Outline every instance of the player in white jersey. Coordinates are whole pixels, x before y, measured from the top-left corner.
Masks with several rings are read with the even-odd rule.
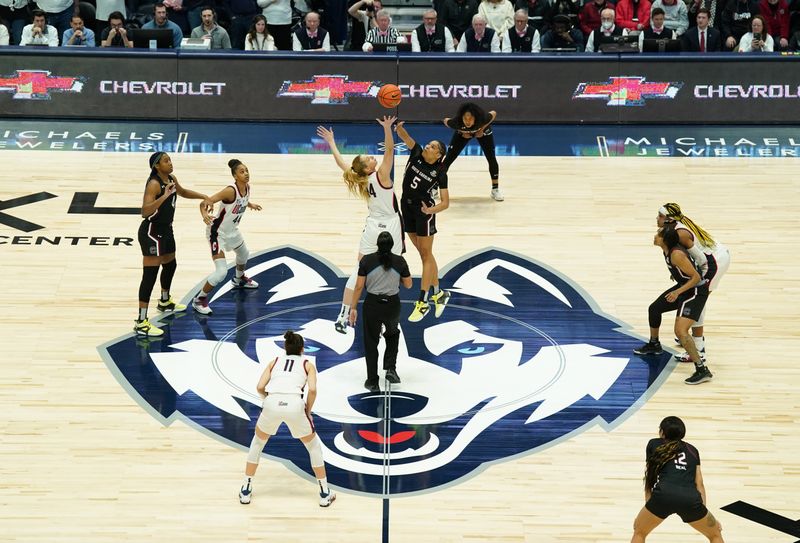
[[[234,158],[227,162],[235,181],[202,202],[200,208],[206,227],[206,237],[210,246],[212,260],[216,269],[207,278],[205,285],[192,301],[192,308],[202,315],[210,315],[212,311],[209,306],[207,296],[215,286],[224,280],[227,275],[227,264],[225,251],[234,251],[236,266],[235,276],[231,281],[234,288],[256,289],[259,284],[243,274],[249,255],[248,249],[239,228],[239,224],[247,208],[259,211],[263,208],[259,205],[250,203],[249,169],[240,161]],[[218,212],[213,214],[215,203],[220,203]]]
[[[286,424],[294,438],[300,439],[309,452],[311,465],[319,485],[319,506],[328,507],[335,500],[336,495],[328,486],[321,442],[315,432],[311,416],[311,411],[317,395],[317,372],[312,362],[303,357],[304,339],[290,330],[284,334],[286,356],[277,358],[268,364],[258,383],[257,390],[263,399],[262,411],[256,423],[254,436],[249,449],[245,472],[245,478],[239,493],[240,504],[249,504],[252,497],[252,480],[256,472],[261,454],[270,436],[275,435],[282,422]]]
[[[667,203],[659,209],[657,224],[659,228],[672,225],[679,235],[680,241],[699,268],[702,276],[709,282],[709,294],[717,289],[722,277],[727,271],[730,265],[730,253],[727,247],[712,238],[710,234],[683,214],[680,207],[677,203]],[[704,320],[706,308],[692,327],[692,337],[696,347],[701,356],[705,361]],[[686,353],[677,358],[683,363],[691,360]]]
[[[394,157],[394,141],[391,128],[397,117],[385,116],[377,122],[384,128],[384,154],[380,165],[373,156],[357,155],[349,165],[345,162],[336,145],[333,130],[321,126],[317,128],[317,135],[324,139],[328,144],[337,164],[343,172],[343,179],[351,193],[367,201],[369,212],[359,245],[358,262],[366,254],[377,253],[377,238],[381,232],[388,231],[395,241],[392,250],[394,254],[400,255],[405,251],[402,221],[391,175]],[[358,272],[356,267],[347,282],[344,290],[341,309],[335,323],[336,331],[345,334],[348,323],[350,306]]]

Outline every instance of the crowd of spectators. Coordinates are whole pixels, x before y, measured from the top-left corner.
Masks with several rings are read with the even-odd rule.
[[[328,51],[332,49],[357,51],[392,50],[402,44],[414,52],[536,52],[553,50],[597,52],[606,44],[639,43],[640,51],[647,40],[675,42],[680,50],[699,52],[728,51],[800,51],[800,0],[513,0],[432,0],[415,29],[402,31],[392,25],[390,0],[315,0],[164,0],[151,5],[139,0],[0,0],[0,45],[37,45],[55,47],[133,47],[135,29],[164,29],[172,32],[172,47],[180,47],[184,38],[201,38],[213,49],[241,49],[249,51]]]

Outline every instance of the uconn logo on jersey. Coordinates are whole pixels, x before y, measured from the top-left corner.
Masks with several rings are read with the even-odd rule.
[[[254,388],[265,365],[283,354],[283,333],[290,328],[306,337],[306,357],[318,367],[318,396],[313,410],[316,429],[324,445],[329,480],[335,486],[366,494],[393,495],[432,491],[478,473],[486,466],[546,447],[597,424],[608,431],[641,404],[667,376],[669,353],[648,361],[629,354],[641,340],[625,333],[626,326],[601,313],[589,296],[563,276],[524,257],[496,249],[483,250],[462,259],[443,273],[442,284],[454,294],[443,316],[411,324],[403,320],[397,369],[403,380],[391,393],[372,394],[364,390],[365,367],[360,326],[344,335],[334,332],[333,322],[345,280],[343,274],[315,256],[291,247],[266,251],[250,260],[247,275],[257,278],[262,287],[253,291],[230,290],[226,281],[211,294],[212,318],[189,314],[169,316],[158,324],[166,329],[162,340],[137,344],[136,337],[124,337],[100,347],[111,369],[128,392],[166,425],[178,418],[245,451],[262,403]],[[311,478],[307,452],[285,429],[269,440],[266,455]],[[404,304],[404,317],[412,306]]]

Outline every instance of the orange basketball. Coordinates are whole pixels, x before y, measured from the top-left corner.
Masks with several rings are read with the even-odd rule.
[[[385,108],[394,108],[398,106],[402,98],[400,88],[393,84],[386,84],[381,87],[377,96],[379,103]]]

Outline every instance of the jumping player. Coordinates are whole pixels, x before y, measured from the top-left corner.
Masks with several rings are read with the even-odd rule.
[[[246,465],[245,478],[239,493],[240,504],[249,504],[252,498],[252,479],[256,472],[261,454],[270,436],[275,435],[281,423],[285,423],[294,438],[299,439],[308,450],[312,468],[318,481],[320,507],[327,507],[335,500],[336,495],[328,486],[321,442],[315,432],[311,416],[311,411],[317,395],[317,372],[313,362],[303,358],[304,341],[302,336],[288,330],[284,335],[286,356],[277,358],[269,364],[261,376],[257,386],[257,391],[264,399],[261,413],[256,424],[255,433],[250,446]],[[303,400],[307,387],[307,400]]]
[[[709,283],[709,294],[717,289],[722,277],[727,271],[730,265],[730,252],[724,245],[718,242],[706,231],[683,214],[680,207],[677,203],[667,203],[659,209],[657,220],[658,227],[674,228],[678,232],[681,245],[686,248],[689,255],[700,267],[704,277]],[[703,311],[692,328],[692,339],[703,360],[705,360],[704,319],[706,311],[705,306]],[[682,362],[691,362],[688,352],[677,358]]]
[[[674,331],[681,344],[689,354],[695,366],[695,373],[685,380],[685,384],[694,385],[711,380],[713,376],[701,358],[689,335],[689,328],[696,322],[703,310],[708,296],[708,283],[701,276],[685,249],[680,245],[677,230],[663,228],[656,233],[653,244],[662,249],[668,269],[677,284],[660,295],[649,307],[650,340],[641,347],[633,351],[638,355],[658,354],[662,351],[659,339],[659,331],[663,313],[677,310],[674,327]]]
[[[143,257],[143,271],[139,289],[139,314],[134,327],[134,332],[141,336],[158,337],[163,335],[163,331],[149,323],[147,316],[150,297],[161,266],[160,282],[161,286],[161,295],[157,306],[160,311],[180,312],[185,310],[186,306],[175,302],[170,295],[170,289],[177,265],[175,257],[176,247],[172,226],[177,196],[192,199],[206,200],[206,195],[182,187],[173,173],[173,165],[168,154],[163,152],[155,152],[149,158],[150,173],[145,188],[141,213],[143,220],[138,230],[138,239]]]
[[[450,142],[444,161],[444,169],[447,171],[472,138],[476,139],[481,148],[488,163],[491,183],[491,197],[496,201],[503,201],[504,197],[499,187],[499,167],[496,157],[495,144],[491,125],[497,116],[495,111],[486,112],[475,103],[464,103],[459,107],[456,117],[443,119],[445,126],[455,130]]]
[[[683,441],[686,431],[683,421],[676,416],[668,416],[660,422],[659,437],[649,441],[646,449],[645,496],[646,502],[634,521],[634,533],[630,543],[644,543],[647,536],[671,514],[677,513],[683,521],[707,537],[711,543],[723,543],[720,524],[706,507],[706,495],[700,465],[699,451],[693,446]]]
[[[384,116],[382,120],[375,119],[384,128],[384,153],[380,165],[374,157],[361,155],[356,156],[349,165],[345,162],[336,145],[333,130],[321,126],[317,128],[317,135],[327,142],[337,164],[343,172],[344,182],[352,194],[366,201],[369,212],[359,245],[358,262],[366,254],[378,252],[377,240],[380,233],[386,231],[390,233],[394,241],[392,253],[400,256],[405,251],[401,218],[391,176],[394,157],[394,141],[391,128],[397,117]],[[342,305],[334,325],[337,332],[345,334],[349,318],[351,301],[358,275],[357,267],[347,281],[343,295]]]
[[[254,289],[258,288],[258,283],[243,274],[250,253],[239,229],[239,224],[247,208],[260,211],[263,207],[249,202],[250,195],[249,170],[240,160],[232,159],[227,162],[235,181],[201,203],[200,210],[206,225],[206,237],[210,246],[212,260],[216,269],[208,277],[202,289],[192,301],[192,308],[203,315],[209,315],[213,312],[208,305],[207,296],[215,286],[225,279],[227,272],[226,250],[234,252],[236,265],[235,277],[231,281],[234,288]],[[216,202],[221,202],[217,215],[212,215]]]
[[[396,127],[397,133],[411,152],[404,172],[401,210],[405,231],[420,254],[423,266],[420,295],[408,320],[412,322],[420,321],[429,311],[428,294],[432,286],[433,292],[430,298],[435,303],[435,317],[440,317],[451,296],[450,292],[439,289],[438,266],[432,251],[433,239],[436,232],[436,214],[447,209],[449,205],[449,198],[447,174],[442,165],[441,161],[446,149],[443,142],[435,140],[430,142],[423,148],[408,134],[404,127],[404,122],[397,122]],[[437,205],[432,194],[434,189],[439,189],[441,201]]]

